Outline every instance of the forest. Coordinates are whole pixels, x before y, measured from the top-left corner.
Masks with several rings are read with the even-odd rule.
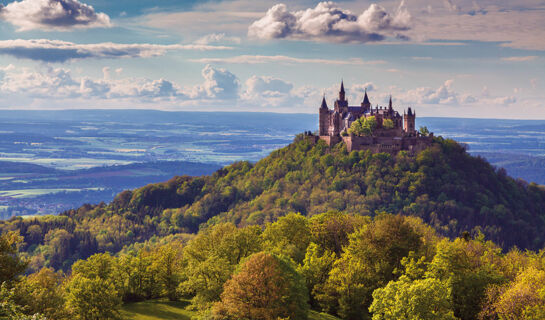
[[[454,239],[445,238],[417,217],[379,213],[373,217],[331,211],[308,218],[292,212],[263,227],[257,225],[240,227],[228,222],[206,227],[189,240],[172,236],[127,247],[117,254],[99,253],[74,263],[67,273],[45,267],[34,273],[24,275],[28,262],[17,253],[17,248],[23,239],[13,231],[0,236],[0,282],[0,316],[9,319],[120,319],[119,311],[123,303],[165,297],[172,301],[182,298],[191,299],[190,308],[198,319],[308,319],[309,310],[316,310],[345,319],[543,319],[545,315],[545,251],[522,251],[515,248],[505,252],[481,233],[472,238],[467,232]]]
[[[192,299],[191,307],[201,319],[306,319],[309,310],[317,310],[346,319],[535,319],[543,316],[545,301],[545,261],[543,257],[545,214],[545,191],[542,186],[509,177],[504,170],[495,168],[482,158],[470,156],[463,147],[452,140],[436,137],[431,147],[415,156],[402,151],[395,155],[365,151],[348,152],[342,144],[330,148],[306,135],[298,135],[292,144],[255,163],[237,162],[210,175],[198,177],[180,176],[168,181],[122,192],[109,204],[86,205],[59,215],[25,219],[18,217],[0,223],[2,238],[0,249],[2,312],[7,317],[40,317],[50,319],[116,319],[120,304],[160,297]]]

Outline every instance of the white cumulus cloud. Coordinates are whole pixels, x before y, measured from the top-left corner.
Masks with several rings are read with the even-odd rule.
[[[23,0],[9,3],[5,6],[0,6],[0,18],[16,26],[18,31],[39,30],[57,30],[64,31],[77,28],[111,27],[110,17],[104,13],[97,13],[92,6],[80,2],[76,0]]]
[[[335,2],[320,2],[316,7],[294,12],[289,11],[285,4],[277,4],[270,8],[262,18],[252,23],[248,30],[248,36],[263,39],[280,39],[284,38],[293,39],[341,42],[358,42],[379,41],[388,36],[395,36],[401,38],[406,38],[402,32],[411,28],[411,16],[405,7],[403,0],[393,15],[388,13],[385,8],[377,4],[372,4],[364,11],[360,15],[356,15],[349,11],[339,8]]]

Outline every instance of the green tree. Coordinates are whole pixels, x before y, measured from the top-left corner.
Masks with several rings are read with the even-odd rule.
[[[429,135],[429,131],[427,127],[425,126],[421,126],[419,129],[419,133],[423,136],[427,136]]]
[[[369,117],[362,116],[362,117],[353,122],[350,127],[348,131],[351,135],[352,134],[359,136],[369,136],[373,134],[378,125],[378,123],[374,115]]]
[[[84,276],[80,274],[76,274],[71,278],[66,287],[67,297],[67,307],[71,312],[75,319],[88,320],[115,319],[120,319],[119,310],[121,306],[121,297],[112,282],[101,278],[97,276],[90,278]]]
[[[393,129],[395,127],[394,122],[390,119],[384,119],[382,125],[384,129]]]
[[[448,284],[436,279],[421,279],[412,281],[406,276],[401,276],[398,281],[391,281],[383,288],[376,289],[373,293],[373,302],[368,310],[373,314],[372,319],[375,320],[456,320],[451,305],[450,289]]]
[[[4,282],[11,282],[17,279],[17,277],[23,273],[27,266],[27,262],[22,259],[21,258],[18,253],[18,245],[24,239],[15,232],[8,232],[0,235],[0,284]]]
[[[466,240],[458,238],[453,241],[444,239],[437,244],[437,252],[430,264],[426,276],[428,278],[435,278],[444,281],[450,285],[452,294],[454,315],[459,318],[465,320],[476,319],[481,309],[481,305],[485,300],[487,287],[496,284],[501,284],[504,280],[503,276],[484,260],[482,259],[489,255],[496,255],[497,251],[491,243],[486,243],[476,240]]]
[[[297,320],[307,319],[309,307],[307,302],[308,298],[303,278],[295,271],[294,267],[290,262],[269,253],[260,252],[251,256],[241,265],[240,269],[230,280],[225,283],[225,287],[221,297],[221,302],[215,304],[214,313],[218,318],[237,319],[270,320],[285,318]]]
[[[153,262],[151,269],[155,274],[159,282],[162,287],[163,291],[170,301],[174,301],[178,299],[177,288],[181,280],[182,247],[177,244],[170,243],[159,247],[155,251]]]
[[[317,306],[316,293],[322,290],[322,286],[326,281],[337,257],[335,253],[328,250],[325,250],[315,243],[310,243],[307,249],[303,265],[298,267],[298,271],[304,276],[309,294],[311,306]]]
[[[262,250],[261,237],[261,228],[257,226],[238,228],[232,224],[227,223],[210,227],[201,232],[187,244],[183,252],[186,279],[180,285],[180,289],[183,293],[195,295],[192,301],[193,306],[201,310],[208,309],[212,303],[219,300],[224,284],[230,277],[241,260],[246,257]]]
[[[313,216],[309,221],[311,232],[315,242],[320,245],[323,250],[328,250],[334,252],[339,258],[343,249],[349,242],[349,235],[364,225],[371,222],[370,221],[369,217],[355,215],[334,211],[329,211],[329,212]]]
[[[47,268],[43,268],[39,272],[31,274],[21,279],[16,285],[14,290],[15,294],[14,298],[18,305],[24,306],[24,313],[28,315],[41,314],[50,319],[61,319],[66,317],[67,313],[64,306],[65,302],[64,295],[65,293],[61,285],[63,278],[51,269]]]
[[[345,319],[369,319],[368,309],[372,301],[372,294],[375,289],[385,286],[389,281],[397,279],[396,271],[402,268],[401,262],[403,258],[408,256],[411,251],[420,252],[422,245],[421,236],[406,222],[402,216],[384,215],[375,219],[372,223],[365,225],[350,236],[349,244],[340,259],[336,261],[323,290],[317,297],[328,312],[335,312]]]
[[[305,256],[306,250],[311,240],[312,235],[310,231],[308,219],[299,214],[292,213],[280,218],[274,223],[267,225],[262,235],[264,240],[264,247],[272,252],[290,257],[296,263],[301,264]]]

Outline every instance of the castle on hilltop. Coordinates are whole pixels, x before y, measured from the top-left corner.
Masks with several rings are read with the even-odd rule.
[[[416,153],[431,145],[433,138],[433,133],[427,134],[418,132],[415,128],[416,112],[410,108],[401,115],[393,109],[391,96],[388,107],[377,107],[373,108],[369,100],[366,89],[361,106],[349,106],[345,96],[344,84],[342,81],[338,98],[334,103],[334,110],[329,109],[324,95],[319,111],[319,138],[323,140],[330,146],[341,142],[345,143],[349,152],[353,150],[370,150],[374,152],[386,152],[394,154],[401,150],[406,150],[412,153]],[[367,129],[364,133],[357,131],[352,125],[361,126],[363,122]]]

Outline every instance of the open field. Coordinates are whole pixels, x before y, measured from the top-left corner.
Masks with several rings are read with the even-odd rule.
[[[189,301],[185,300],[173,302],[163,299],[158,300],[151,300],[127,304],[122,307],[121,315],[123,319],[132,320],[167,320],[171,319],[188,320],[195,315],[195,312],[186,309],[189,304]],[[339,320],[336,317],[329,315],[312,311],[309,313],[309,320]]]

